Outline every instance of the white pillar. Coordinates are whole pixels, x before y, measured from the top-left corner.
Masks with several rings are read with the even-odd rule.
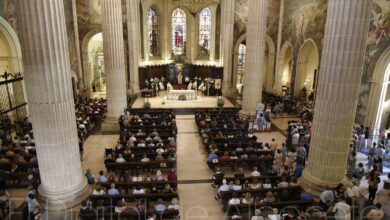
[[[140,50],[141,40],[140,36],[141,31],[140,24],[140,0],[127,0],[126,3],[128,16],[127,17],[128,35],[129,39],[128,41],[129,51],[129,55],[130,77],[130,89],[132,94],[136,94],[140,92],[139,83],[139,72],[140,54],[141,48]]]
[[[108,120],[106,120],[102,127],[103,130],[108,130],[117,129],[119,126],[112,127],[116,124],[119,117],[127,106],[126,91],[125,61],[124,52],[123,27],[122,23],[121,0],[103,0],[102,9],[102,23],[103,41],[104,61],[106,77],[106,83],[107,105],[108,110],[107,114]]]
[[[232,85],[233,58],[234,24],[234,18],[235,0],[225,0],[221,2],[221,28],[222,42],[221,49],[222,51],[221,56],[223,67],[223,85],[222,87],[223,91],[223,95],[226,96],[231,95],[235,90],[235,86]]]
[[[366,41],[372,0],[330,0],[328,5],[324,39],[324,44],[321,62],[321,67],[319,75],[319,84],[314,114],[313,128],[311,142],[308,164],[303,173],[300,183],[307,192],[320,193],[326,185],[335,186],[345,180],[345,173],[350,146],[352,130],[354,124],[363,64]]]
[[[80,48],[79,35],[78,28],[77,13],[77,9],[76,0],[72,0],[72,7],[73,19],[75,38],[75,46],[77,59],[78,75],[78,79],[79,85],[82,85],[82,80],[83,76],[82,69],[81,55]]]
[[[273,85],[273,90],[278,93],[282,92],[283,81],[282,83],[283,78],[283,74],[284,58],[286,56],[280,54],[281,48],[282,35],[284,16],[284,0],[281,0],[280,3],[279,19],[278,30],[276,54],[276,60],[275,77]]]
[[[72,90],[68,50],[63,1],[59,0],[38,0],[32,1],[18,0],[18,9],[22,48],[24,63],[26,88],[29,108],[33,126],[41,180],[39,188],[40,198],[46,202],[52,209],[66,209],[78,203],[88,195],[86,181],[82,173],[78,143],[74,104]]]
[[[257,105],[262,101],[262,87],[263,83],[262,81],[264,72],[263,71],[267,31],[268,0],[249,0],[249,8],[247,30],[247,43],[245,71],[243,98],[243,103],[242,108],[245,113],[255,113]]]

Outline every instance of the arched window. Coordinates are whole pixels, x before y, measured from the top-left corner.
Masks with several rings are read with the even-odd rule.
[[[172,16],[172,51],[174,55],[182,55],[185,53],[186,33],[186,17],[185,12],[181,9],[178,8],[173,11]]]
[[[148,27],[149,45],[148,50],[149,52],[149,56],[158,56],[159,54],[159,17],[156,9],[152,7],[150,7],[148,12],[147,29]]]
[[[210,53],[211,35],[211,12],[209,8],[205,8],[200,12],[199,21],[199,40],[200,52],[205,54],[209,54]]]
[[[238,70],[243,71],[244,71],[245,65],[245,58],[246,50],[246,46],[245,44],[241,44],[239,45],[238,54]]]

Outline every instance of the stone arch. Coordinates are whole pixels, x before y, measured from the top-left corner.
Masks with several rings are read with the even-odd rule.
[[[292,54],[293,48],[292,44],[288,41],[286,41],[282,46],[276,63],[275,79],[273,88],[275,92],[280,93],[282,92],[282,87],[284,86],[291,87],[292,70]],[[288,70],[288,65],[289,65],[291,65]],[[288,63],[290,59],[290,64],[288,64]]]
[[[295,79],[294,91],[295,95],[298,95],[303,87],[307,87],[307,93],[308,95],[316,89],[318,76],[318,69],[320,61],[319,56],[318,48],[315,42],[311,39],[307,39],[302,45],[299,51],[298,56],[297,63],[297,67]]]
[[[388,86],[390,85],[390,47],[385,50],[385,51],[380,57],[377,62],[375,66],[371,82],[368,101],[368,107],[365,119],[365,126],[372,128],[374,138],[377,138],[383,125],[382,121],[384,114],[384,108],[389,109],[390,107],[384,102],[387,102],[386,97],[389,90]]]
[[[11,56],[7,58],[10,65],[10,66],[8,71],[13,72],[23,72],[22,55],[20,42],[14,30],[11,26],[4,18],[0,17],[0,32],[3,36],[4,38],[7,42],[6,42],[9,47],[9,52]]]
[[[102,30],[99,26],[99,28],[95,28],[88,32],[85,36],[82,41],[81,49],[81,53],[83,70],[83,87],[90,91],[91,90],[92,72],[91,74],[88,58],[88,45],[92,37],[96,35],[97,34],[102,32]]]

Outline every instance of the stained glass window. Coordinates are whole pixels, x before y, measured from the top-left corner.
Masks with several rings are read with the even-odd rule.
[[[150,7],[148,13],[148,17],[147,24],[149,40],[149,56],[158,56],[159,54],[159,17],[156,9],[152,7]]]
[[[241,44],[239,45],[238,54],[238,70],[239,70],[243,71],[245,67],[245,58],[246,50],[246,46],[245,44]]]
[[[172,51],[174,55],[182,55],[185,53],[186,33],[186,17],[185,13],[182,9],[178,8],[173,11],[172,16]]]
[[[209,8],[205,8],[200,12],[199,21],[199,44],[201,53],[208,54],[210,53],[211,35],[211,12]]]

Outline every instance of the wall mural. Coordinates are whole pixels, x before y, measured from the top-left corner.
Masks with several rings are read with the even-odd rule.
[[[321,60],[321,52],[323,44],[323,39],[325,28],[327,4],[328,0],[290,0],[285,2],[285,6],[282,36],[282,44],[288,40],[293,46],[292,72],[291,85],[291,94],[294,94],[294,88],[297,71],[298,56],[301,48],[307,39],[312,39],[316,43]]]
[[[14,0],[3,0],[1,1],[0,2],[0,16],[4,18],[10,25],[15,31],[17,34],[19,33],[18,28],[17,9],[16,6],[16,1]]]
[[[234,33],[234,42],[236,43],[239,37],[245,33],[246,33],[246,27],[248,20],[248,0],[236,0],[235,5],[235,10]],[[268,28],[267,33],[273,40],[276,46],[276,44],[278,31],[279,13],[280,5],[280,0],[269,0],[268,17],[267,22],[267,26]]]
[[[390,0],[375,0],[372,7],[371,18],[368,37],[366,45],[367,45],[364,63],[360,90],[359,95],[359,100],[357,109],[356,120],[357,123],[364,124],[365,116],[366,114],[370,88],[370,83],[369,83],[372,78],[375,67],[378,60],[386,49],[390,46]],[[386,117],[384,120],[388,119]]]

